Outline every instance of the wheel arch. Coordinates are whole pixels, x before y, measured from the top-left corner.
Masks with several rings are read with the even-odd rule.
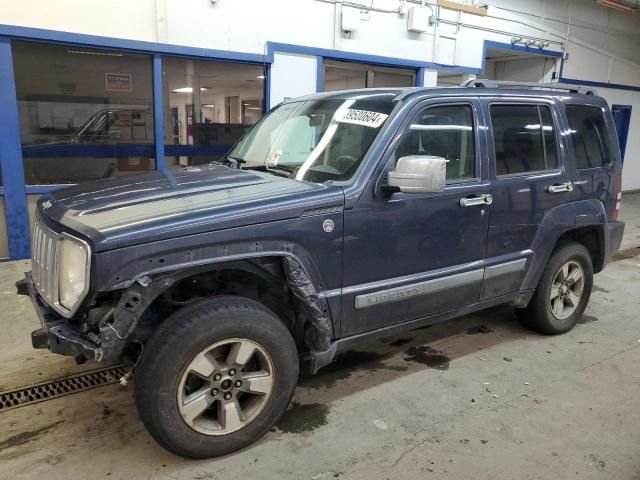
[[[531,266],[528,270],[522,285],[523,290],[536,288],[546,265],[553,252],[559,244],[565,241],[574,241],[583,245],[590,253],[595,274],[604,268],[606,256],[605,234],[604,230],[607,219],[604,205],[598,200],[585,200],[557,206],[547,212],[540,225],[532,246],[535,256]]]
[[[321,294],[324,285],[310,256],[297,254],[291,251],[263,251],[237,253],[213,259],[204,263],[196,261],[187,266],[177,262],[158,270],[141,272],[122,289],[122,294],[115,308],[112,321],[100,327],[103,348],[106,357],[114,357],[121,353],[129,337],[135,332],[141,318],[162,300],[163,296],[185,281],[222,273],[241,272],[261,282],[279,282],[288,298],[295,306],[291,317],[283,316],[283,309],[279,309],[275,303],[262,301],[254,295],[238,295],[260,301],[285,323],[303,351],[322,352],[329,349],[334,334],[335,314]],[[162,257],[157,257],[155,265],[168,263],[159,261]]]

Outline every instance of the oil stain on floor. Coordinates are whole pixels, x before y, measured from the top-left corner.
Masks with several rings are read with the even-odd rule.
[[[493,332],[493,330],[492,330],[485,325],[480,325],[469,328],[466,332],[471,335],[476,334],[487,334]]]
[[[297,402],[293,402],[291,408],[288,409],[277,423],[277,428],[283,432],[288,433],[294,433],[298,434],[312,431],[327,424],[327,418],[329,411],[328,405],[316,403],[306,404],[301,404]]]
[[[612,257],[612,260],[615,261],[629,259],[636,257],[640,255],[640,246],[632,247],[617,251]]]
[[[391,357],[391,353],[382,354],[370,351],[356,351],[354,350],[339,354],[334,362],[323,368],[314,376],[306,378],[302,383],[303,386],[315,388],[322,387],[330,387],[340,380],[344,380],[348,378],[356,372],[364,370],[373,372],[382,370],[407,371],[406,367],[401,366],[387,365],[383,361]]]
[[[41,435],[54,428],[59,424],[64,422],[64,420],[60,420],[44,427],[35,430],[22,432],[13,436],[9,437],[4,440],[0,440],[0,451],[5,449],[22,445],[31,441],[35,439]]]
[[[578,323],[582,324],[591,323],[599,320],[598,319],[597,317],[585,314],[583,314],[581,318],[578,321]]]
[[[443,353],[428,346],[418,346],[416,347],[412,347],[407,350],[405,360],[411,362],[419,363],[438,370],[449,370],[450,358]]]

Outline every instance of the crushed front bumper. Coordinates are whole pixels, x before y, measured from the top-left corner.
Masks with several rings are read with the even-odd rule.
[[[32,332],[32,344],[34,348],[41,349],[47,348],[53,353],[74,357],[79,362],[90,360],[101,361],[103,353],[99,346],[93,342],[84,334],[75,328],[74,323],[62,317],[43,302],[33,283],[31,272],[25,272],[25,279],[16,282],[17,293],[29,296],[33,304],[42,327]]]

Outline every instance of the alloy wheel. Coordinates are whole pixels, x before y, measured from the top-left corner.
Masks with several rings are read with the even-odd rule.
[[[233,338],[216,343],[206,348],[193,358],[183,373],[178,388],[178,409],[185,423],[198,432],[208,435],[226,435],[242,428],[253,420],[266,406],[273,389],[274,376],[272,360],[266,351],[257,343],[249,339]]]
[[[564,320],[573,314],[579,306],[584,290],[584,279],[585,277],[583,268],[577,261],[571,260],[562,265],[558,270],[553,280],[550,291],[550,309],[553,316],[560,320]]]

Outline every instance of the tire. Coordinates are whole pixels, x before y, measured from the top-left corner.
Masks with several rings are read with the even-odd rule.
[[[297,382],[299,361],[295,343],[286,326],[269,310],[259,303],[242,297],[222,296],[195,303],[174,313],[162,323],[147,344],[134,378],[134,397],[141,420],[152,437],[164,448],[180,456],[192,458],[206,458],[224,455],[243,448],[259,439],[272,427],[285,411],[291,399]],[[204,406],[203,412],[196,414]]]
[[[551,256],[543,272],[533,297],[526,308],[516,310],[518,317],[525,326],[542,334],[551,335],[565,333],[574,327],[583,314],[589,300],[593,284],[593,268],[590,254],[584,246],[576,242],[567,242],[559,245]],[[582,278],[578,281],[573,280],[578,274],[573,275],[574,269],[582,273]],[[564,287],[560,281],[564,275],[568,275],[569,279],[565,281]],[[561,273],[562,266],[567,266],[565,273]],[[579,281],[583,283],[579,289]],[[572,296],[568,291],[574,292]]]

